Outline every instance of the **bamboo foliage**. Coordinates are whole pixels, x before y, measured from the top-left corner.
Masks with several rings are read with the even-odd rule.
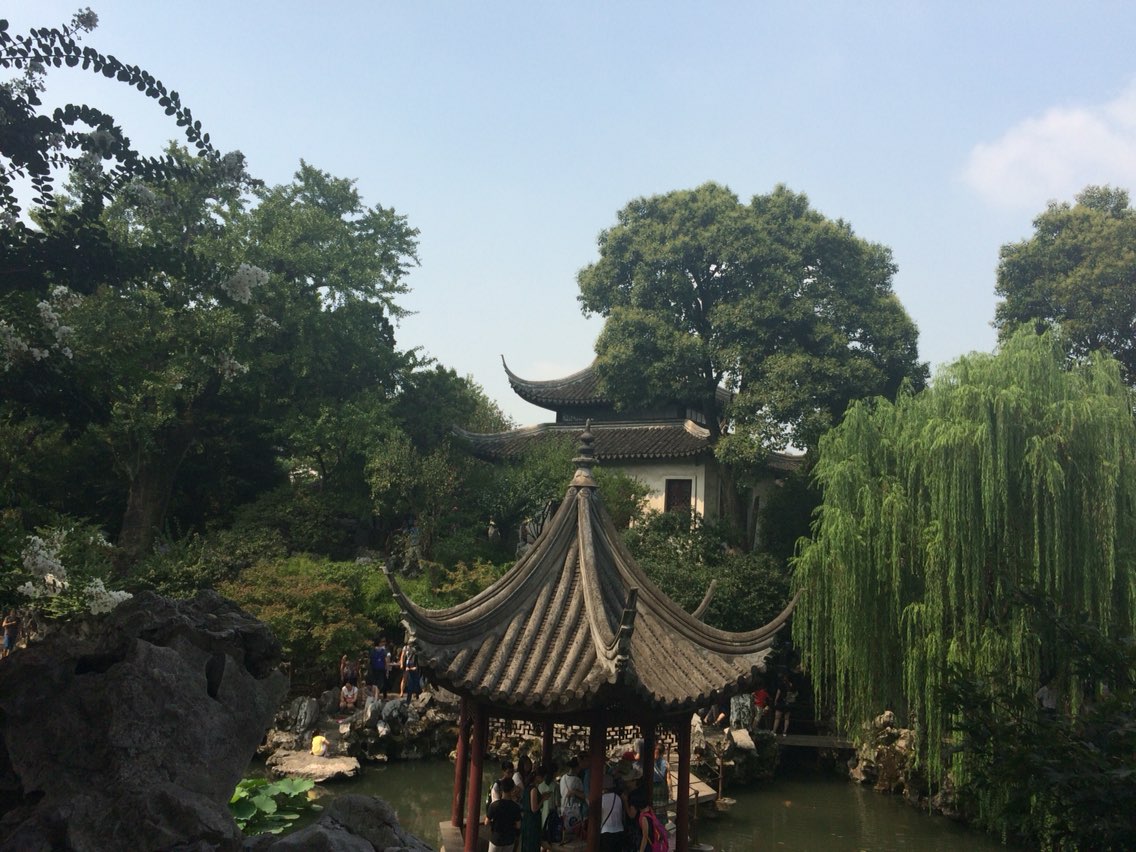
[[[1036,689],[1041,676],[1056,672],[1073,698],[1083,693],[1067,663],[1066,650],[1009,603],[1009,593],[1020,588],[1038,590],[1063,615],[1086,615],[1109,635],[1131,635],[1136,581],[1133,546],[1136,523],[1136,436],[1131,399],[1116,362],[1102,355],[1069,364],[1057,337],[1021,332],[994,354],[970,354],[943,370],[924,393],[852,405],[843,422],[822,440],[815,474],[825,494],[810,540],[802,543],[795,561],[795,584],[804,591],[794,622],[794,636],[823,700],[831,696],[840,727],[855,736],[872,716],[889,707],[918,730],[918,754],[932,780],[941,776],[950,719],[943,719],[936,702],[950,662],[989,677],[1016,679],[1024,689]]]

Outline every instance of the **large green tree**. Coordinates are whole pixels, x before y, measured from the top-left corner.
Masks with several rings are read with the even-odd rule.
[[[830,220],[810,207],[807,197],[781,186],[744,204],[728,188],[711,182],[697,188],[634,200],[619,212],[617,224],[599,234],[599,259],[578,273],[582,310],[607,318],[597,344],[597,369],[607,391],[625,408],[679,402],[704,410],[719,456],[742,469],[759,463],[767,450],[792,444],[808,448],[840,417],[851,400],[878,394],[892,396],[906,379],[921,384],[927,370],[917,359],[915,327],[891,289],[895,266],[888,248],[857,237],[848,222]],[[737,394],[728,404],[717,391],[722,385]]]
[[[1076,196],[1075,204],[1053,202],[1034,221],[1034,233],[1030,238],[1001,247],[996,292],[1002,299],[996,309],[995,324],[1004,340],[1022,323],[1031,323],[1039,331],[1058,325],[1072,355],[1082,355],[1098,349],[1108,352],[1121,361],[1129,384],[1136,382],[1136,215],[1126,191],[1108,186],[1090,186]]]
[[[125,484],[126,510],[110,521],[128,562],[145,554],[162,526],[180,474],[190,454],[206,458],[199,479],[216,489],[219,471],[232,471],[256,457],[264,469],[253,474],[264,488],[287,467],[315,468],[322,485],[347,480],[369,507],[363,470],[367,425],[392,421],[388,410],[407,360],[395,352],[391,317],[415,250],[415,231],[390,209],[365,207],[351,184],[303,164],[292,185],[257,190],[258,205],[247,209],[250,183],[238,154],[219,159],[197,158],[175,148],[168,154],[181,168],[164,180],[126,184],[97,219],[113,251],[141,261],[95,278],[71,274],[52,286],[44,299],[17,290],[0,304],[30,346],[11,357],[3,382],[26,415],[56,416],[103,448]],[[83,183],[55,205],[82,204]],[[198,500],[215,500],[213,489],[204,488]],[[47,232],[59,217],[42,217]],[[50,411],[44,403],[64,396]]]
[[[842,423],[822,439],[815,474],[824,494],[812,537],[795,563],[795,582],[803,591],[794,620],[794,637],[821,693],[833,697],[839,726],[852,733],[883,709],[892,708],[918,728],[918,754],[935,782],[949,765],[944,743],[951,725],[940,699],[952,665],[985,680],[995,678],[1031,695],[1052,674],[1074,709],[1097,686],[1091,675],[1073,665],[1077,650],[1015,602],[1023,590],[1039,595],[1057,618],[1093,623],[1106,636],[1131,636],[1136,623],[1136,431],[1131,396],[1115,360],[1100,354],[1068,363],[1062,342],[1053,332],[1040,337],[1025,329],[1002,344],[997,354],[971,354],[943,370],[923,393],[851,406]]]

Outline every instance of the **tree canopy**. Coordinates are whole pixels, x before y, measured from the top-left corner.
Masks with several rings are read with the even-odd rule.
[[[1098,687],[1092,675],[1072,664],[1077,650],[1015,603],[1020,592],[1038,595],[1057,618],[1094,623],[1104,636],[1132,636],[1136,594],[1136,430],[1130,394],[1115,360],[1101,354],[1069,364],[1057,334],[1036,335],[1026,330],[1005,341],[996,354],[971,354],[943,370],[924,393],[851,405],[842,424],[822,438],[815,475],[825,494],[812,534],[795,563],[795,584],[804,590],[794,621],[794,638],[819,690],[834,698],[838,725],[850,732],[888,707],[918,726],[918,753],[935,782],[949,763],[943,744],[951,725],[940,702],[950,666],[1010,684],[1031,697],[1042,681],[1053,675],[1074,709]]]
[[[742,467],[759,461],[770,447],[811,446],[828,427],[839,420],[850,400],[881,394],[893,396],[905,380],[921,385],[927,370],[917,359],[917,330],[892,291],[893,259],[887,247],[857,238],[848,222],[830,220],[810,207],[807,197],[781,186],[744,204],[725,186],[708,183],[697,188],[637,199],[619,211],[617,224],[599,234],[599,259],[578,273],[582,310],[607,318],[597,344],[597,370],[607,392],[623,407],[679,402],[704,411],[721,457]],[[731,403],[722,403],[717,391],[721,384],[736,394]]]
[[[1125,190],[1105,186],[1089,186],[1077,196],[1074,204],[1052,202],[1034,221],[1034,233],[1030,238],[1001,247],[996,292],[1002,299],[996,309],[995,324],[1004,340],[1022,323],[1030,323],[1039,331],[1059,325],[1071,355],[1082,356],[1099,349],[1110,353],[1122,364],[1128,383],[1136,383],[1136,215]]]

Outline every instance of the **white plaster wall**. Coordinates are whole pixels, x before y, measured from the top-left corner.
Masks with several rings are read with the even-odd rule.
[[[650,490],[647,503],[648,508],[660,511],[664,510],[665,484],[667,479],[688,479],[692,481],[692,508],[700,514],[704,514],[706,506],[706,488],[707,476],[704,462],[691,460],[634,463],[630,462],[611,466],[622,470],[643,482]]]

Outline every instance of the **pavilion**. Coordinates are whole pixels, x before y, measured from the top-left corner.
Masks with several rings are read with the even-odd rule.
[[[425,610],[408,599],[388,572],[388,580],[403,611],[403,622],[418,650],[420,667],[437,683],[462,697],[451,822],[464,830],[464,850],[477,852],[482,799],[482,780],[490,717],[534,722],[543,732],[544,763],[550,762],[555,724],[587,726],[591,772],[588,796],[591,813],[599,813],[609,728],[636,726],[642,738],[641,767],[651,767],[657,727],[674,730],[678,750],[676,848],[683,852],[689,847],[690,717],[694,709],[750,689],[764,668],[777,632],[789,619],[792,603],[771,623],[750,632],[732,633],[712,628],[674,603],[649,579],[628,552],[602,504],[591,470],[595,460],[590,423],[582,432],[575,473],[562,503],[533,546],[501,579],[466,602],[444,610]],[[588,820],[588,850],[599,849],[599,820]],[[644,770],[643,783],[652,784],[652,773]]]

